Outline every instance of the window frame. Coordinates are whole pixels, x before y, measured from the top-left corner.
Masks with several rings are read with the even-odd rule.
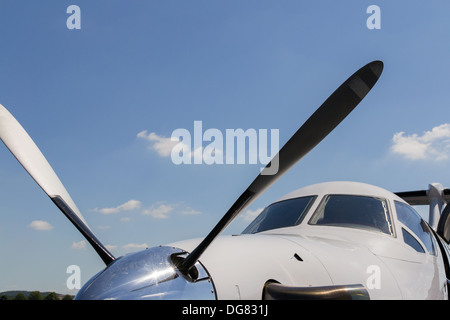
[[[394,200],[394,205],[397,215],[397,219],[401,225],[401,228],[408,232],[411,236],[415,238],[424,250],[424,252],[418,252],[416,249],[416,252],[436,256],[438,255],[438,247],[437,249],[438,244],[437,243],[431,227],[417,212],[413,207],[408,204],[398,200]],[[427,229],[428,229],[428,233],[431,240],[431,250],[428,249],[427,246],[420,236],[407,224],[400,219],[398,210],[397,209],[397,203],[403,206],[404,205],[408,209],[412,209],[412,214],[419,218],[420,224],[424,223]],[[404,243],[410,246],[404,239],[403,240]]]
[[[418,240],[415,234],[415,233],[408,229],[403,226],[401,228],[402,231],[403,243],[407,245],[418,253],[423,254],[425,254],[429,251],[425,249],[425,248],[421,241]],[[414,243],[418,245],[421,249],[421,251],[417,250],[417,248],[412,244],[408,241],[405,239],[411,239],[415,241]],[[406,238],[405,236],[405,232],[406,234],[411,238]]]
[[[289,228],[299,226],[303,222],[305,218],[309,213],[311,209],[316,202],[319,195],[305,195],[303,196],[295,197],[274,202],[269,205],[262,210],[245,228],[240,234],[255,234],[263,232],[275,230],[285,228]],[[305,198],[310,198],[309,202],[299,216],[295,224],[279,227],[272,228],[260,231],[254,232],[245,232],[261,215],[266,209],[274,205],[285,202],[299,199],[303,199]],[[262,223],[260,221],[259,225]]]
[[[393,238],[397,237],[392,207],[390,202],[388,198],[372,195],[354,194],[331,193],[323,195],[323,196],[320,202],[308,221],[308,225],[321,227],[322,226],[338,227],[355,229],[359,230],[372,232],[381,234],[389,236]],[[376,199],[385,202],[388,213],[387,217],[388,228],[390,229],[391,233],[384,232],[380,229],[374,228],[364,228],[364,226],[355,224],[356,225],[328,225],[324,224],[322,225],[312,222],[315,217],[326,203],[331,196],[343,196],[362,197]]]

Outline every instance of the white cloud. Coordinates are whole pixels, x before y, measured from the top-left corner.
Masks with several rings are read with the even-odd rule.
[[[106,249],[110,250],[111,251],[116,249],[118,247],[115,245],[105,245]]]
[[[143,211],[143,214],[148,215],[150,215],[155,218],[160,219],[165,219],[169,217],[168,213],[172,212],[175,207],[175,205],[167,204],[161,204],[157,206],[158,207],[153,206]]]
[[[146,208],[142,208],[142,202],[135,200],[130,200],[116,207],[106,208],[96,208],[91,211],[99,212],[106,215],[120,212],[125,211],[130,211],[140,209],[141,214],[150,216],[157,219],[168,219],[175,209],[177,214],[186,215],[198,215],[202,213],[183,203],[168,203],[161,201],[159,201],[150,206]],[[121,217],[120,220],[122,222],[130,222],[132,219],[129,217]],[[102,225],[97,228],[102,229],[108,229],[111,227],[108,225]]]
[[[48,231],[53,229],[53,226],[49,223],[45,221],[39,220],[34,220],[36,221],[32,221],[29,225],[29,227],[35,230],[42,231]]]
[[[126,250],[140,250],[148,248],[148,245],[146,243],[140,244],[131,243],[129,244],[123,245],[122,248]]]
[[[99,209],[97,208],[93,209],[93,211],[99,212],[103,214],[109,214],[116,213],[124,211],[130,211],[141,208],[141,202],[137,200],[131,199],[125,203],[120,205],[116,207],[104,208]]]
[[[137,137],[145,139],[153,143],[149,148],[155,150],[160,156],[165,157],[169,157],[171,154],[173,147],[176,145],[180,142],[178,139],[174,138],[169,138],[161,136],[159,136],[155,133],[153,132],[149,134],[147,130],[145,130],[138,133]]]
[[[187,144],[183,141],[176,137],[169,137],[160,136],[153,132],[149,134],[147,130],[145,130],[138,133],[137,137],[147,140],[153,143],[149,148],[156,151],[160,157],[166,157],[172,156],[172,151],[176,145],[177,146],[174,151],[178,156],[189,163],[200,163],[213,164],[216,160],[223,161],[223,150],[212,146],[206,147],[200,146],[196,149],[192,150],[190,145]],[[172,160],[177,163],[182,160]]]
[[[261,213],[264,208],[257,208],[259,209],[251,210],[249,209],[245,211],[241,214],[241,218],[245,220],[246,221],[252,221]]]
[[[185,209],[181,210],[181,214],[186,215],[196,215],[201,214],[201,212],[190,207],[186,207]]]
[[[71,248],[77,250],[81,250],[85,249],[87,245],[86,246],[86,241],[82,240],[78,242],[73,242]]]
[[[392,152],[401,155],[410,160],[426,160],[430,159],[438,161],[446,160],[450,158],[450,124],[443,124],[432,128],[432,131],[427,131],[420,135],[415,133],[411,135],[405,135],[405,132],[401,132],[395,133],[392,140],[394,144],[390,147]]]

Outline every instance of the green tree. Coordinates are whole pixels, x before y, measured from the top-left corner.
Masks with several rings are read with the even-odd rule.
[[[73,296],[67,294],[61,299],[64,300],[73,300]]]
[[[28,299],[29,300],[43,300],[43,298],[42,294],[38,291],[33,291],[29,294]]]
[[[27,297],[22,293],[18,293],[14,298],[13,300],[27,300]]]
[[[45,296],[44,299],[45,300],[59,300],[59,299],[58,295],[54,292],[51,292]]]

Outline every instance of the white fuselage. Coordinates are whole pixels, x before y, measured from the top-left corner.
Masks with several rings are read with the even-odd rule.
[[[275,281],[287,286],[306,287],[361,284],[368,290],[371,299],[448,299],[445,270],[440,249],[433,253],[427,252],[418,252],[404,242],[401,228],[406,228],[397,218],[394,201],[405,202],[395,195],[383,189],[365,184],[349,182],[334,182],[315,185],[300,189],[283,197],[278,201],[310,195],[317,196],[301,223],[293,226],[264,231],[254,234],[245,234],[234,236],[224,236],[217,238],[200,259],[212,278],[218,299],[262,299],[264,285],[269,281]],[[325,196],[332,194],[359,195],[374,196],[385,199],[388,204],[393,226],[393,235],[359,228],[324,225],[313,225],[308,223]],[[174,243],[170,245],[190,252],[201,240],[195,239]]]

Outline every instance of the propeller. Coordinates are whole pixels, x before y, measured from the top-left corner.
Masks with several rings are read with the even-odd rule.
[[[412,206],[423,205],[429,205],[429,212],[428,223],[432,229],[436,231],[441,237],[445,238],[448,243],[450,235],[449,227],[450,225],[450,219],[448,219],[448,214],[450,210],[448,203],[450,203],[450,189],[444,189],[442,185],[438,183],[430,183],[428,190],[418,190],[402,192],[396,192],[395,194],[404,200]],[[447,229],[446,236],[444,236],[444,225],[447,225]],[[444,211],[441,208],[446,204]]]
[[[382,73],[383,65],[382,61],[373,61],[360,69],[349,78],[334,92],[296,132],[278,153],[234,203],[218,223],[196,248],[184,258],[180,254],[174,255],[173,261],[182,273],[188,274],[204,252],[214,240],[231,222],[242,211],[330,133],[359,103],[373,87]],[[20,124],[4,107],[0,104],[0,138],[19,162],[55,204],[88,241],[107,266],[117,260],[95,236],[87,224],[81,213],[54,171],[34,142]]]
[[[58,177],[44,156],[28,134],[20,124],[11,114],[7,109],[0,104],[0,138],[6,146],[24,168],[55,204],[81,233],[92,246],[106,265],[110,264],[115,258],[95,236],[87,224],[84,218]]]
[[[211,231],[193,251],[185,258],[176,262],[177,266],[183,274],[188,274],[191,269],[203,253],[220,233],[230,224],[232,220],[297,162],[310,151],[332,131],[360,102],[377,82],[383,70],[383,62],[374,60],[357,71],[344,82],[314,113],[298,130],[282,148],[272,160],[261,172],[235,202]]]
[[[429,190],[414,190],[416,191],[395,192],[395,194],[413,206],[420,205],[428,205],[430,202],[428,195]],[[450,189],[443,189],[443,198],[446,202],[450,202]]]

